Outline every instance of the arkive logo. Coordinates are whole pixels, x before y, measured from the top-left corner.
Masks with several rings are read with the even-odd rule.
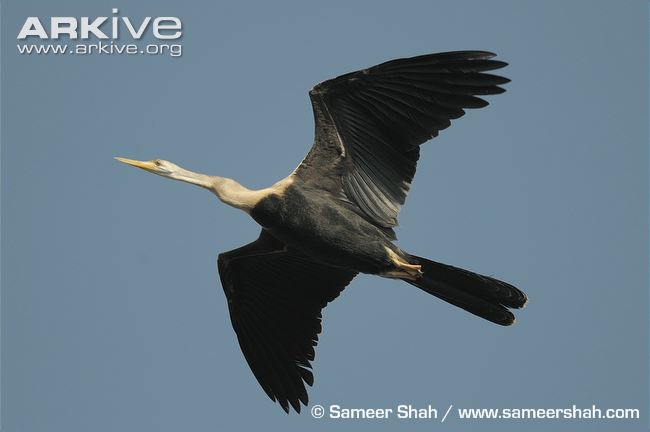
[[[104,30],[105,24],[109,21],[109,17],[97,17],[92,19],[88,17],[82,17],[78,19],[74,17],[50,17],[50,34],[38,17],[27,17],[16,39],[25,39],[30,36],[35,36],[41,39],[57,39],[62,35],[66,35],[71,39],[89,39],[91,34],[99,39],[119,39],[123,26],[133,39],[139,40],[150,27],[155,38],[164,40],[177,39],[182,36],[182,23],[178,17],[157,17],[152,21],[152,17],[145,17],[140,23],[134,22],[128,17],[111,16],[110,21],[110,29]],[[116,8],[112,8],[113,15],[120,11]]]
[[[175,57],[181,56],[182,48],[180,44],[160,43],[140,46],[136,43],[144,37],[149,36],[158,41],[169,41],[181,39],[183,30],[180,18],[172,16],[163,16],[155,17],[147,16],[141,19],[133,19],[126,16],[120,16],[118,8],[112,8],[112,16],[88,17],[51,17],[47,20],[42,21],[39,17],[31,16],[26,18],[17,36],[17,40],[24,42],[34,42],[30,44],[17,44],[20,54],[166,54]],[[50,44],[43,41],[75,41],[80,43],[72,44]],[[126,38],[131,38],[133,43],[119,43]],[[94,39],[99,43],[87,43]]]

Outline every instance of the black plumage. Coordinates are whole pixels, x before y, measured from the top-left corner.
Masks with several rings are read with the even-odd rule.
[[[218,268],[233,326],[246,361],[266,394],[288,412],[291,406],[297,411],[309,402],[305,385],[312,385],[314,380],[311,368],[321,327],[321,311],[330,301],[334,300],[359,272],[402,280],[486,320],[502,325],[511,325],[515,319],[510,309],[522,307],[527,301],[526,294],[513,286],[497,279],[409,254],[396,245],[394,226],[415,174],[421,144],[435,136],[471,108],[481,108],[489,104],[481,97],[502,93],[509,79],[488,73],[507,64],[494,59],[494,54],[482,51],[457,51],[395,60],[319,83],[309,92],[315,119],[315,139],[311,150],[292,174],[269,188],[253,192],[230,179],[194,173],[162,160],[143,162],[119,158],[123,162],[166,177],[198,185],[215,193],[220,200],[249,214],[263,227],[258,239],[246,246],[218,255]]]
[[[526,301],[526,296],[515,287],[499,280],[406,254],[392,243],[397,216],[409,190],[419,156],[419,145],[438,134],[469,108],[481,108],[489,103],[476,96],[502,93],[509,79],[483,72],[504,67],[506,63],[492,59],[495,54],[479,51],[467,51],[436,54],[391,61],[329,80],[315,86],[310,92],[316,126],[314,146],[295,172],[296,182],[281,196],[268,197],[252,209],[251,215],[265,228],[257,241],[246,247],[219,256],[219,269],[228,298],[234,327],[246,359],[263,389],[287,411],[289,402],[298,413],[301,403],[308,404],[302,381],[311,386],[314,377],[309,371],[320,326],[320,310],[346,286],[358,271],[380,275],[390,271],[394,265],[381,247],[389,248],[409,262],[421,264],[423,275],[416,280],[404,279],[427,292],[483,318],[502,325],[512,324],[515,318],[507,308],[520,308]],[[239,290],[246,294],[246,306],[237,307]],[[271,244],[275,245],[273,251],[258,252]]]
[[[219,255],[218,268],[223,288],[227,298],[232,324],[245,357],[256,378],[269,397],[288,411],[290,404],[296,411],[300,411],[300,402],[307,405],[308,398],[303,382],[313,385],[313,375],[309,369],[315,355],[314,350],[321,328],[321,311],[330,301],[334,300],[357,273],[349,270],[332,267],[316,261],[294,250],[289,250],[263,229],[257,240],[245,246]]]
[[[406,59],[393,60],[370,68],[340,76],[317,85],[310,92],[316,120],[316,144],[296,174],[312,181],[320,177],[338,158],[337,152],[323,152],[338,140],[344,151],[350,153],[342,176],[343,188],[347,197],[355,202],[368,218],[380,226],[389,227],[397,225],[397,216],[409,190],[419,156],[419,145],[433,137],[451,124],[451,120],[461,117],[467,108],[481,108],[489,104],[475,95],[500,94],[505,90],[499,86],[510,81],[506,78],[483,72],[505,67],[506,63],[492,59],[495,54],[479,51],[462,51],[427,55]]]

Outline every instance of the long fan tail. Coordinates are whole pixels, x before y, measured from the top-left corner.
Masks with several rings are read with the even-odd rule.
[[[416,280],[403,279],[407,282],[443,300],[489,321],[506,326],[515,323],[515,317],[508,308],[522,308],[527,302],[527,297],[525,293],[508,283],[489,277],[413,255],[411,262],[415,261],[421,265],[422,276]]]

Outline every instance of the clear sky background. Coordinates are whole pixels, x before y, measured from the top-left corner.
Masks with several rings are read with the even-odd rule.
[[[434,1],[220,2],[66,0],[56,1],[3,1],[2,7],[2,427],[8,432],[284,430],[383,431],[647,430],[648,421],[648,13],[645,1]],[[215,267],[216,254],[255,240],[260,229],[245,214],[222,205],[206,191],[141,172],[113,161],[113,155],[139,159],[164,158],[196,171],[235,178],[250,187],[264,187],[287,175],[303,159],[314,137],[308,90],[318,81],[394,58],[455,49],[490,49],[511,65],[501,72],[512,79],[505,94],[490,98],[490,107],[469,113],[423,147],[418,173],[400,220],[400,246],[414,253],[505,279],[526,290],[531,300],[514,327],[504,328],[485,322],[401,282],[361,276],[324,313],[324,330],[317,351],[311,404],[382,408],[405,404],[445,408],[545,408],[588,407],[641,409],[641,421],[462,421],[452,413],[444,424],[426,420],[337,421],[285,414],[261,391],[239,350]],[[120,7],[120,16],[179,16],[184,23],[183,56],[20,56],[15,38],[26,16],[110,16],[112,7]]]

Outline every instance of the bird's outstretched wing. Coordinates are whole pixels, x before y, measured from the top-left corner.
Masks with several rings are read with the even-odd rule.
[[[506,78],[484,72],[507,66],[504,62],[493,60],[494,53],[479,51],[456,51],[390,61],[370,68],[346,74],[316,85],[309,93],[314,113],[316,128],[314,145],[295,173],[304,183],[327,189],[356,204],[366,218],[378,226],[389,227],[397,225],[397,216],[409,190],[419,156],[419,145],[437,135],[439,131],[448,127],[451,119],[462,117],[465,108],[480,108],[489,104],[477,96],[502,93],[504,89],[498,86],[510,81]]]
[[[268,396],[279,403],[285,411],[289,412],[289,404],[300,413],[300,401],[307,406],[308,398],[304,383],[313,385],[313,376],[310,368],[321,327],[321,310],[341,292],[357,273],[319,263],[300,253],[286,248],[283,243],[263,230],[257,240],[240,248],[220,254],[218,258],[218,268],[223,288],[227,298],[231,321],[243,353],[253,373]]]

